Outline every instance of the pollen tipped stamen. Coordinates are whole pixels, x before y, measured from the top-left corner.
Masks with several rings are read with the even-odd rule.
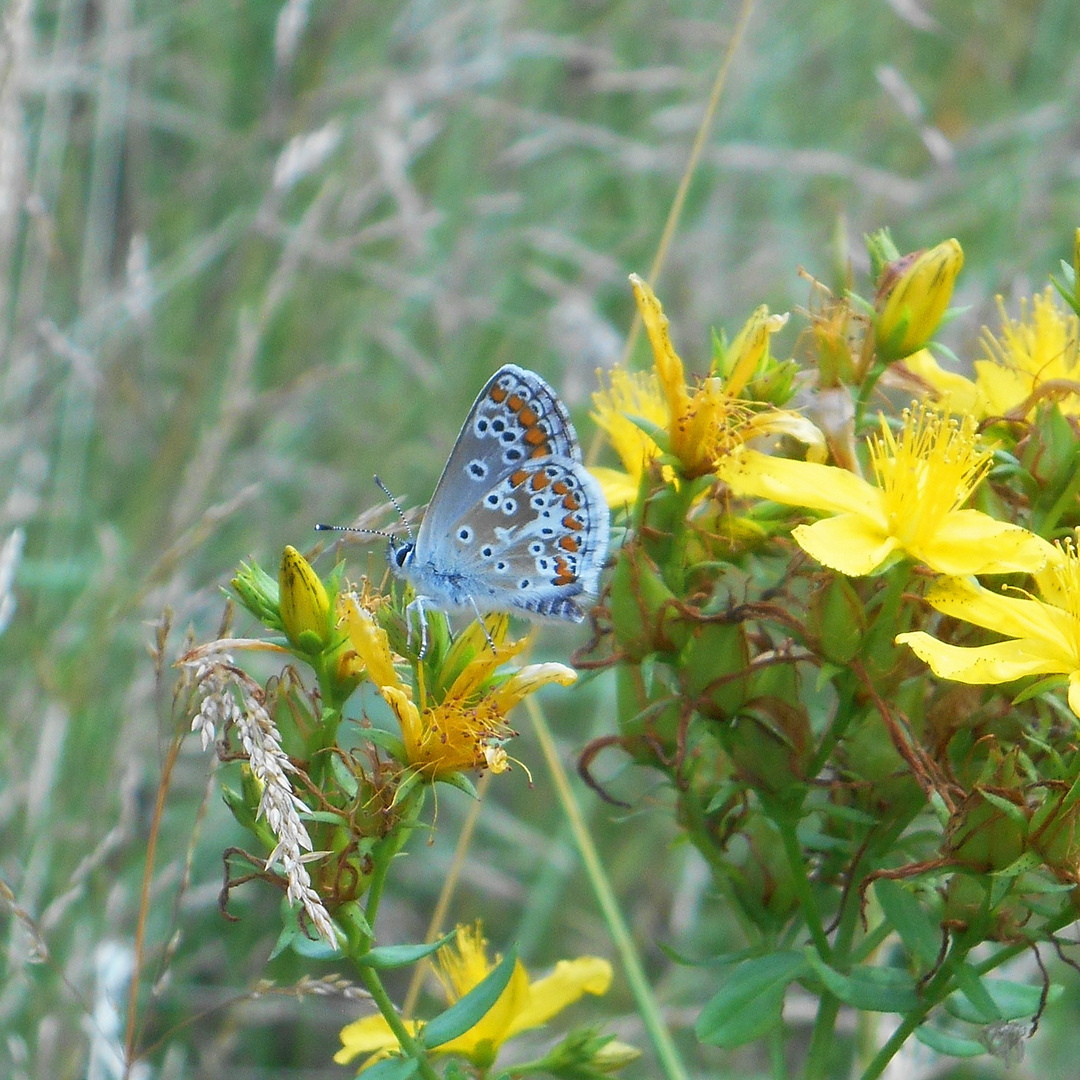
[[[913,537],[928,529],[936,529],[944,516],[962,506],[990,469],[991,455],[976,446],[974,421],[969,417],[958,420],[918,405],[903,412],[903,425],[898,437],[882,421],[881,435],[871,438],[869,446],[871,464],[879,486],[885,495],[886,511],[896,535]]]

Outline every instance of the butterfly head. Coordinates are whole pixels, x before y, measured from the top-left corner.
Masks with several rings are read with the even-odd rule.
[[[388,541],[386,556],[387,561],[392,571],[399,575],[403,574],[412,560],[415,546],[415,542],[411,537],[404,540],[392,537]]]

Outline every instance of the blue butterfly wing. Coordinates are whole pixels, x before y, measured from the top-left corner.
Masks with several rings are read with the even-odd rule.
[[[418,591],[447,606],[475,606],[484,611],[516,609],[535,615],[579,619],[585,616],[573,597],[596,591],[608,544],[608,509],[600,486],[582,464],[580,449],[569,415],[553,391],[536,373],[508,364],[495,373],[474,401],[420,526],[411,563],[404,571]]]
[[[426,558],[470,507],[477,505],[497,484],[520,467],[523,462],[547,456],[559,456],[579,461],[582,457],[568,412],[549,385],[533,372],[509,363],[498,370],[484,386],[471,408],[453,448],[417,533],[417,558]]]

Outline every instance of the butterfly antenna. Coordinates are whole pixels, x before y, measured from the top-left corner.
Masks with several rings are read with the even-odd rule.
[[[384,530],[367,529],[353,526],[318,523],[314,527],[315,531],[337,531],[384,537],[390,539],[395,539],[395,535]]]
[[[339,531],[387,538],[393,540],[397,539],[396,535],[385,530],[365,528],[354,526],[317,523],[314,527],[315,531]],[[413,539],[412,529],[398,501],[377,475],[373,479],[390,501],[396,512],[410,539]]]
[[[387,497],[396,511],[402,524],[406,530],[411,541],[413,538],[413,533],[410,525],[398,501],[382,481],[376,473],[374,480],[377,485]]]

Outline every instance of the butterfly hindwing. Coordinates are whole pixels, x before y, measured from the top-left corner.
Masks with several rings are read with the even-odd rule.
[[[571,597],[596,591],[606,549],[609,511],[598,483],[578,460],[557,455],[529,461],[507,475],[453,525],[448,541],[454,553],[450,560],[468,580],[462,584],[483,608],[513,607],[536,614],[575,618],[584,616]]]

